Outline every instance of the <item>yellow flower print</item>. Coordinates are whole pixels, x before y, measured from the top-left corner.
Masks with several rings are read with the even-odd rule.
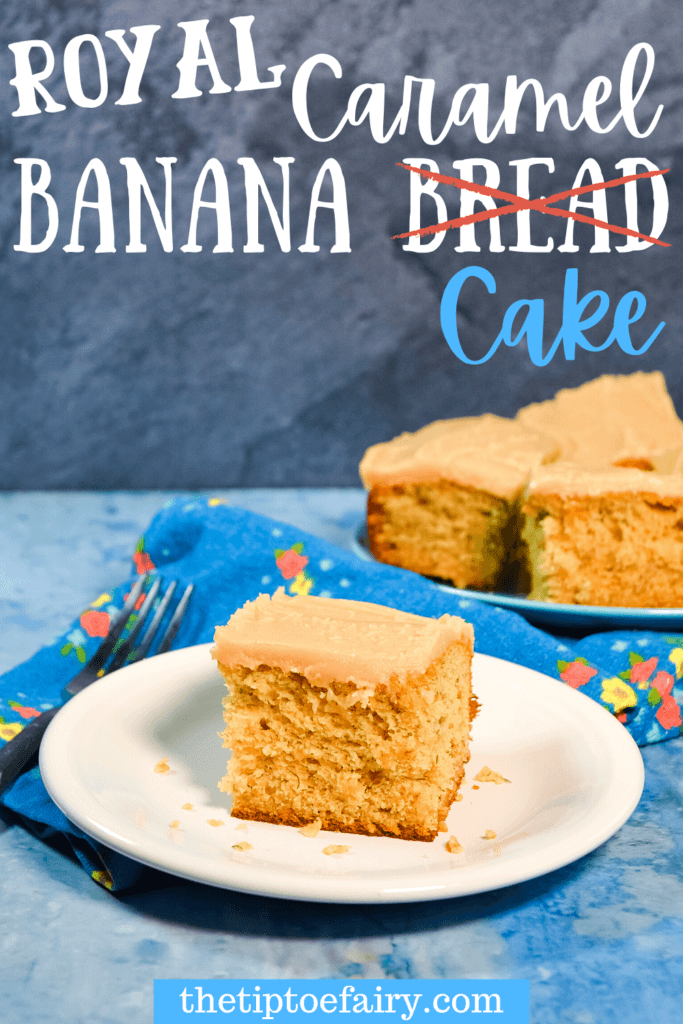
[[[677,647],[670,652],[668,660],[674,664],[676,672],[676,678],[679,679],[683,674],[683,648]]]
[[[17,734],[21,732],[24,727],[23,723],[15,722],[10,723],[4,723],[0,724],[0,739],[6,742],[8,742],[14,738]]]
[[[112,602],[112,597],[109,593],[105,592],[99,596],[96,600],[92,602],[91,607],[96,609],[107,603]]]
[[[299,572],[290,586],[290,593],[301,595],[307,595],[311,589],[314,583],[314,579],[307,575],[303,572]]]
[[[603,689],[601,695],[601,700],[605,703],[609,703],[613,705],[614,709],[614,714],[617,715],[628,708],[635,707],[638,701],[636,693],[630,686],[618,677],[614,677],[603,681]]]
[[[105,870],[96,870],[92,872],[91,877],[97,882],[109,890],[113,890],[114,884],[113,880],[109,872]]]
[[[226,505],[228,503],[223,499],[214,497],[208,500],[208,507],[214,507],[222,505]]]

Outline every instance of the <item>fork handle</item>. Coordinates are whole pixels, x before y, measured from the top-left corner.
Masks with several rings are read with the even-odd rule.
[[[4,792],[27,767],[38,750],[43,736],[48,726],[61,706],[55,706],[32,720],[11,740],[0,750],[0,795]]]

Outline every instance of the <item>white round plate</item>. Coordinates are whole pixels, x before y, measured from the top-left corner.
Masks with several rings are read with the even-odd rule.
[[[216,788],[225,771],[227,753],[221,745],[223,683],[206,644],[150,658],[101,679],[70,701],[53,720],[40,748],[40,767],[47,791],[64,813],[88,835],[135,860],[195,881],[257,894],[313,901],[363,903],[421,901],[482,892],[533,878],[574,861],[606,841],[629,817],[641,796],[644,774],[640,751],[626,730],[603,708],[575,690],[532,670],[488,656],[475,654],[473,676],[481,710],[473,725],[471,753],[462,800],[452,806],[447,827],[465,849],[454,855],[445,850],[446,834],[429,843],[323,832],[309,839],[291,827],[238,821],[230,817],[228,798]],[[482,783],[473,790],[473,778],[485,764],[505,777],[511,784]],[[347,853],[326,856],[323,848],[336,844],[350,847]],[[165,756],[171,771],[157,774],[154,767]],[[252,848],[238,851],[234,845],[247,842]],[[489,829],[496,839],[482,838]]]
[[[453,595],[468,599],[473,598],[485,603],[516,612],[533,624],[556,629],[573,629],[590,631],[643,629],[658,630],[678,630],[683,628],[683,608],[637,608],[610,606],[579,605],[533,600],[521,595],[460,589],[430,580],[437,587]],[[365,561],[376,561],[368,547],[366,525],[363,521],[352,543],[352,551]]]

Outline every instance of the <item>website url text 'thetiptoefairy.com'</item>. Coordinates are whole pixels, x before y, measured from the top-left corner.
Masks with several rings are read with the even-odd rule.
[[[324,1021],[336,1015],[351,1015],[356,1022],[359,1015],[386,1015],[398,1022],[428,1024],[423,1015],[432,1014],[452,1020],[453,1013],[459,1019],[491,1014],[508,1024],[525,1024],[528,1020],[528,982],[505,980],[432,981],[424,980],[394,982],[390,978],[382,982],[359,980],[353,982],[309,980],[228,981],[198,980],[155,981],[155,1024],[172,1024],[187,1020],[189,1014],[227,1015],[253,1020],[282,1022],[295,1015],[302,1021]]]

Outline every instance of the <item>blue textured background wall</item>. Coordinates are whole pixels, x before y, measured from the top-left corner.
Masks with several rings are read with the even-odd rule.
[[[5,488],[170,487],[357,484],[357,461],[367,445],[438,417],[494,411],[502,414],[604,372],[662,368],[683,415],[680,279],[683,14],[676,0],[479,0],[292,0],[286,4],[267,0],[6,0],[0,11],[0,205],[2,344],[0,395],[0,486]],[[589,254],[594,229],[577,227],[578,254],[488,253],[488,229],[481,232],[482,253],[457,254],[455,232],[431,255],[408,254],[390,235],[408,229],[408,174],[394,165],[406,157],[430,157],[448,174],[454,160],[480,156],[498,161],[503,189],[515,191],[510,159],[554,157],[556,174],[532,177],[532,196],[570,188],[584,157],[595,156],[608,179],[620,158],[642,156],[673,170],[667,177],[671,206],[665,237],[673,246],[631,254]],[[305,137],[291,113],[292,74],[307,57],[323,51],[339,58],[345,77],[316,90],[316,114],[336,124],[353,85],[384,80],[392,112],[399,105],[404,74],[436,78],[442,123],[454,90],[464,83],[489,81],[496,118],[507,74],[538,78],[549,93],[561,89],[577,113],[587,81],[600,73],[617,83],[625,54],[642,40],[656,48],[655,72],[637,116],[646,124],[659,103],[666,105],[660,124],[650,138],[635,140],[620,126],[608,134],[564,131],[552,114],[543,135],[535,131],[533,105],[525,104],[517,133],[483,146],[465,125],[438,147],[426,147],[413,128],[380,147],[364,125],[323,146]],[[439,303],[446,283],[458,269],[474,262],[493,271],[499,286],[495,297],[465,300],[460,317],[472,351],[486,351],[510,302],[520,298],[545,298],[549,340],[559,329],[565,269],[578,266],[580,291],[602,287],[613,301],[635,286],[647,296],[649,310],[634,334],[641,339],[663,319],[668,325],[645,357],[634,358],[613,347],[599,354],[580,352],[572,364],[558,354],[546,368],[532,366],[524,346],[503,350],[482,366],[465,366],[450,353],[439,327]],[[207,72],[197,99],[173,101],[184,37],[176,23],[205,17],[225,81],[237,82],[231,16],[255,14],[253,33],[260,67],[285,63],[282,89],[211,97]],[[163,252],[149,215],[144,222],[145,254],[125,253],[128,225],[124,155],[138,158],[158,198],[164,179],[155,157],[174,156],[175,251]],[[279,203],[281,174],[271,158],[292,155],[292,252],[282,253],[266,216],[262,218],[263,254],[246,254],[242,156],[255,157]],[[321,253],[301,255],[311,184],[320,165],[332,155],[342,164],[349,195],[352,254],[329,254],[330,233],[320,232]],[[61,217],[58,239],[46,253],[18,253],[20,156],[48,160]],[[213,254],[215,223],[204,214],[201,254],[183,253],[196,177],[209,156],[222,160],[230,183],[235,253]],[[63,113],[14,118],[13,58],[6,44],[25,39],[47,39],[58,56],[50,91],[68,107]],[[90,158],[102,158],[113,183],[117,252],[94,255],[98,238],[94,213],[84,215],[81,254],[66,253],[77,181]],[[97,110],[82,109],[69,102],[61,74],[61,54],[69,38],[90,31],[106,46],[111,96]],[[104,31],[159,23],[138,106],[116,106],[128,65]],[[532,219],[534,240],[564,239],[565,222],[538,214]],[[515,217],[503,218],[503,243],[514,245]],[[623,195],[610,201],[611,218],[624,224]],[[457,192],[452,189],[448,215],[458,216]],[[652,223],[645,201],[641,210],[644,231]]]

